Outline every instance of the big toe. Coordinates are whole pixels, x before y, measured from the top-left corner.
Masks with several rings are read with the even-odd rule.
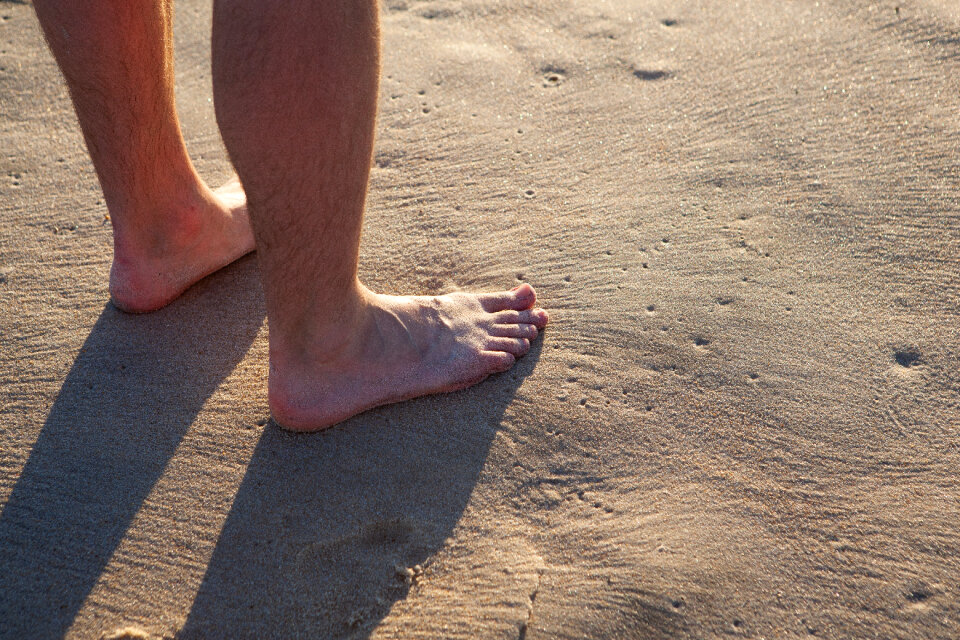
[[[513,310],[520,311],[532,308],[536,302],[536,293],[532,286],[527,283],[525,283],[508,291],[480,295],[480,301],[485,311],[492,313],[507,310]]]

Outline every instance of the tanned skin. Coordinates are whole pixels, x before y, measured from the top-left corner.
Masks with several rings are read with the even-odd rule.
[[[257,248],[269,321],[269,402],[276,421],[291,430],[320,430],[372,407],[422,395],[459,389],[510,368],[549,321],[530,285],[494,293],[436,296],[389,296],[371,292],[357,278],[360,235],[374,139],[378,87],[380,38],[377,0],[283,1],[217,0],[213,8],[213,84],[218,126],[239,178],[214,192],[200,180],[187,155],[175,110],[171,35],[172,7],[167,0],[145,3],[122,0],[35,0],[36,10],[51,48],[67,82],[114,226],[114,257],[110,285],[112,300],[122,310],[145,313],[166,305],[199,279]]]

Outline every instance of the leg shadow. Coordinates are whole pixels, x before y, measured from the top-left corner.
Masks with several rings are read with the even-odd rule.
[[[249,257],[196,285],[179,301],[161,311],[140,317],[124,314],[108,304],[99,317],[63,385],[28,460],[0,516],[0,638],[62,638],[120,542],[137,511],[160,476],[203,404],[249,349],[264,320],[265,311],[254,259]]]
[[[427,563],[452,533],[470,497],[502,417],[523,378],[533,371],[543,343],[539,340],[513,370],[456,395],[429,397],[372,411],[321,434],[295,435],[268,426],[257,446],[220,537],[188,619],[178,638],[295,638],[366,637],[396,601],[405,597],[410,587],[401,570]]]

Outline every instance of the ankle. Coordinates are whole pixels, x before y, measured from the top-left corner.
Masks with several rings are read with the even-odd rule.
[[[113,207],[110,212],[114,227],[114,261],[132,266],[149,263],[176,256],[182,249],[197,241],[204,229],[204,223],[218,207],[214,197],[200,192],[172,195],[141,205],[129,205],[121,211]]]
[[[276,309],[270,316],[269,346],[271,369],[295,371],[305,368],[314,369],[325,366],[336,367],[349,360],[358,349],[366,328],[372,320],[371,309],[375,295],[357,281],[341,295],[325,295],[317,302],[296,310]]]

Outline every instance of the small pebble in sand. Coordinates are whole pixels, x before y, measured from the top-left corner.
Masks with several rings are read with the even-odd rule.
[[[412,567],[406,567],[401,565],[397,565],[394,567],[396,576],[399,580],[408,585],[416,585],[423,572],[423,569],[421,565],[417,564]]]

